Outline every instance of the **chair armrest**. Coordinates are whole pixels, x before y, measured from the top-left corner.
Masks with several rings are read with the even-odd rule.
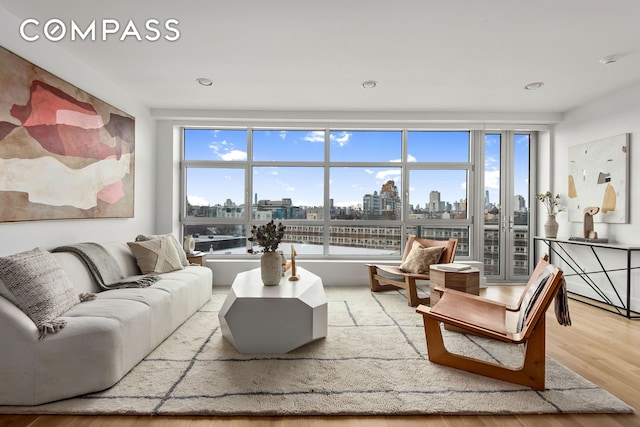
[[[434,286],[430,291],[430,292],[433,291],[437,292],[441,297],[447,289],[439,286]]]
[[[520,311],[520,305],[518,304],[514,305],[509,305],[505,306],[506,310],[513,312],[517,312]]]
[[[417,312],[424,315],[430,313],[430,307],[421,304],[416,307],[416,312]]]

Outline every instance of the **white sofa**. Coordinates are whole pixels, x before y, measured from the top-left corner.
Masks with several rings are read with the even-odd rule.
[[[150,287],[106,290],[101,292],[84,264],[72,252],[53,253],[78,293],[92,292],[98,294],[96,299],[75,305],[61,316],[68,324],[57,333],[48,334],[40,341],[38,329],[32,320],[10,301],[0,296],[0,405],[35,405],[98,391],[111,387],[211,298],[213,271],[203,266],[188,266],[181,270],[160,274],[161,278]],[[135,258],[126,244],[114,243],[103,245],[117,261],[126,277],[140,274]]]

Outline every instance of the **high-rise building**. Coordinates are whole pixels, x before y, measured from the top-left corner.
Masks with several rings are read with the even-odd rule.
[[[442,210],[441,207],[441,199],[440,201],[441,193],[438,191],[431,191],[429,197],[428,212],[433,213],[439,212]]]

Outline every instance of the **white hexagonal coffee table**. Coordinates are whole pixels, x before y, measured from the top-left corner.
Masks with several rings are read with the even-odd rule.
[[[290,273],[283,277],[278,286],[266,286],[261,282],[260,268],[240,273],[236,277],[219,313],[219,319],[223,336],[241,353],[286,353],[308,343],[327,336],[327,301],[322,282],[319,277],[298,266],[297,270],[299,281],[289,281]]]

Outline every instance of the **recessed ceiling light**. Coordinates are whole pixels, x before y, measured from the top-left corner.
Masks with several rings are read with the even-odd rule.
[[[524,89],[529,90],[535,90],[540,88],[544,86],[544,82],[532,82],[534,83],[530,83],[524,86]]]
[[[196,82],[203,86],[211,86],[213,85],[213,81],[210,79],[201,77],[196,79]]]
[[[610,55],[600,59],[599,62],[600,63],[603,65],[607,65],[615,63],[620,59],[620,55],[614,54],[615,55]]]
[[[361,87],[368,89],[375,88],[378,84],[378,82],[374,80],[366,80],[361,83]]]

